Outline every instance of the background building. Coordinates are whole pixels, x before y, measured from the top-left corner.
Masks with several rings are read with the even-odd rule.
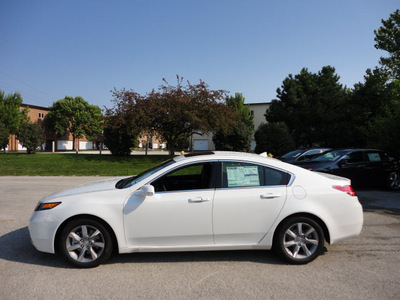
[[[250,109],[250,114],[254,116],[253,125],[254,130],[253,135],[251,146],[251,150],[254,150],[256,145],[254,138],[254,133],[262,123],[266,123],[265,115],[266,111],[269,107],[270,103],[249,103]],[[191,143],[194,151],[200,151],[215,150],[215,145],[212,140],[213,134],[205,134],[201,135],[197,134],[193,134]]]
[[[73,136],[69,133],[62,137],[57,137],[54,133],[46,132],[46,143],[42,145],[42,151],[52,151],[73,150]],[[20,109],[21,110],[29,107],[28,116],[31,122],[38,123],[44,128],[44,119],[48,112],[50,108],[27,104],[21,104]],[[95,140],[90,141],[85,138],[78,139],[78,150],[93,150],[97,149],[101,144],[101,135]],[[15,135],[10,135],[9,142],[8,146],[6,147],[6,151],[24,151],[27,149],[22,146],[18,140]]]

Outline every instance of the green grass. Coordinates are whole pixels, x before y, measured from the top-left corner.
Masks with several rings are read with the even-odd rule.
[[[0,154],[0,176],[62,176],[60,175],[69,176],[123,176],[139,174],[141,172],[170,158],[165,155],[133,155],[129,157],[115,157],[110,155],[84,154],[69,154],[43,153],[31,155],[20,153],[8,153],[6,154]]]

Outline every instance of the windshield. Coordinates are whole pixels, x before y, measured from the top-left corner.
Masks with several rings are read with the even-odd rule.
[[[168,159],[170,160],[165,161],[158,165],[154,166],[154,167],[143,172],[136,176],[134,176],[120,180],[116,185],[116,189],[117,188],[121,189],[130,187],[139,182],[152,175],[165,167],[174,163],[176,162],[172,159]]]
[[[295,158],[299,156],[300,154],[304,152],[304,150],[300,149],[296,150],[295,150],[288,153],[282,156],[282,158]]]
[[[324,154],[313,159],[311,160],[320,162],[323,161],[331,161],[331,162],[339,160],[342,156],[348,153],[348,151],[344,150],[333,150],[335,151],[330,151]]]

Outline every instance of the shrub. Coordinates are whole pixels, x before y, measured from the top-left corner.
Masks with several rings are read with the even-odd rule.
[[[46,141],[43,128],[37,123],[22,123],[19,128],[17,133],[17,137],[20,142],[23,146],[23,147],[27,148],[27,153],[30,154],[34,154],[42,144]]]
[[[131,152],[131,148],[132,148],[136,145],[135,141],[137,140],[135,136],[130,135],[124,127],[110,127],[104,127],[104,143],[110,151],[114,156],[129,156]]]

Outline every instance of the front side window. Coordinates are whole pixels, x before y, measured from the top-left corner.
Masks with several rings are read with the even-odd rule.
[[[176,169],[157,179],[151,183],[154,187],[156,192],[180,191],[189,190],[206,189],[215,188],[215,173],[216,163],[207,162],[201,163],[193,164]]]
[[[327,152],[326,153],[313,159],[312,161],[331,161],[331,162],[339,160],[342,156],[346,154],[346,151],[344,150],[335,150]]]
[[[348,160],[346,161],[349,163],[356,163],[363,162],[364,160],[363,152],[359,151],[355,152],[353,152],[345,156],[344,158]]]
[[[174,163],[175,163],[175,161],[171,159],[166,161],[165,161],[158,165],[150,169],[143,172],[138,175],[123,179],[117,182],[116,187],[116,188],[121,189],[130,187],[152,175],[164,168]]]

